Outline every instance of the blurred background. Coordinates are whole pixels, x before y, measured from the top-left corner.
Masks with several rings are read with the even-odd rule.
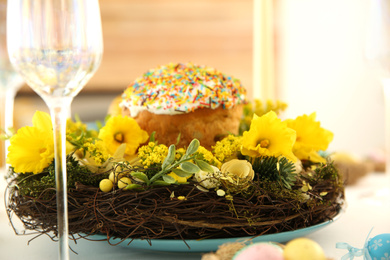
[[[288,108],[282,117],[294,118],[300,115],[315,112],[322,126],[332,131],[336,135],[328,151],[344,151],[364,157],[377,156],[384,148],[384,104],[381,84],[375,72],[364,59],[363,51],[366,19],[369,0],[185,0],[100,0],[104,39],[104,54],[102,63],[97,73],[72,103],[72,114],[78,114],[84,122],[104,119],[109,105],[133,80],[151,68],[171,62],[188,62],[213,67],[229,75],[239,78],[247,89],[249,98],[280,100],[288,103]],[[28,86],[23,86],[18,92],[15,103],[15,128],[31,124],[31,117],[36,110],[48,111],[42,100]]]

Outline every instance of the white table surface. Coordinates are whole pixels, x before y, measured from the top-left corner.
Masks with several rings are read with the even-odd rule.
[[[339,219],[322,229],[311,234],[307,237],[316,241],[320,244],[329,258],[339,259],[348,251],[334,248],[337,242],[345,242],[357,248],[362,248],[369,232],[373,228],[370,237],[384,233],[390,233],[390,195],[386,189],[390,187],[390,183],[383,173],[372,173],[363,178],[356,184],[346,188],[347,206],[345,211]],[[47,236],[42,236],[35,239],[28,245],[28,241],[34,236],[17,236],[10,225],[5,211],[4,200],[4,189],[6,184],[3,178],[0,178],[0,259],[9,260],[14,260],[23,259],[36,260],[57,259],[57,254],[58,244],[51,241]],[[78,254],[70,253],[70,259],[96,260],[101,259],[135,259],[150,260],[201,259],[202,253],[174,253],[150,251],[130,249],[120,246],[111,246],[105,242],[94,242],[83,240],[79,240],[76,245],[70,240],[70,245]],[[386,191],[378,196],[378,190]]]

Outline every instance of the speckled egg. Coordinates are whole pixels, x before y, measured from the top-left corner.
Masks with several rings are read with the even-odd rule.
[[[390,259],[390,233],[385,233],[376,236],[368,240],[367,247],[369,254],[373,260]]]
[[[284,260],[283,255],[283,250],[281,247],[274,243],[268,242],[258,242],[260,243],[255,243],[247,246],[238,251],[233,258],[233,260]]]
[[[297,238],[287,243],[284,249],[283,255],[285,259],[286,260],[326,260],[325,254],[323,250],[319,244],[314,241],[307,238]]]

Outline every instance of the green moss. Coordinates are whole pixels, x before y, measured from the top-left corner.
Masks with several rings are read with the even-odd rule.
[[[321,166],[315,169],[315,172],[319,179],[327,180],[331,180],[337,182],[340,178],[338,170],[336,168],[332,162],[329,162],[329,163],[321,165]]]
[[[279,183],[273,181],[267,180],[266,180],[256,183],[271,196],[274,198],[279,199],[286,199],[300,202],[304,200],[304,199],[303,195],[301,191],[296,189],[287,189],[283,187],[280,186]]]
[[[38,174],[28,173],[19,174],[14,172],[13,174],[16,178],[16,182],[20,193],[24,196],[28,196],[37,197],[41,195],[41,193],[47,189],[53,188],[53,191],[49,191],[45,194],[48,196],[55,193],[55,171],[54,162]],[[106,178],[108,174],[95,174],[88,170],[88,168],[79,164],[72,156],[67,156],[67,185],[68,189],[75,188],[75,185],[77,182],[86,185],[96,186],[97,187],[101,179]]]

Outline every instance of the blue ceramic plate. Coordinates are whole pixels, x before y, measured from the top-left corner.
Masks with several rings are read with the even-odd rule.
[[[230,238],[209,239],[197,240],[186,240],[186,242],[190,248],[181,240],[159,239],[150,240],[150,245],[147,240],[135,239],[134,240],[128,239],[119,244],[130,249],[142,249],[158,251],[177,252],[205,252],[216,251],[221,244],[235,242],[244,242],[248,241],[255,242],[262,242],[269,241],[281,243],[289,241],[295,238],[302,237],[321,229],[332,223],[340,217],[340,213],[331,220],[312,226],[292,231],[283,232],[274,234],[270,234],[259,236],[254,238],[250,237]],[[106,237],[102,235],[93,235],[94,239],[105,239]],[[109,242],[115,243],[119,242],[119,239],[113,239]]]

